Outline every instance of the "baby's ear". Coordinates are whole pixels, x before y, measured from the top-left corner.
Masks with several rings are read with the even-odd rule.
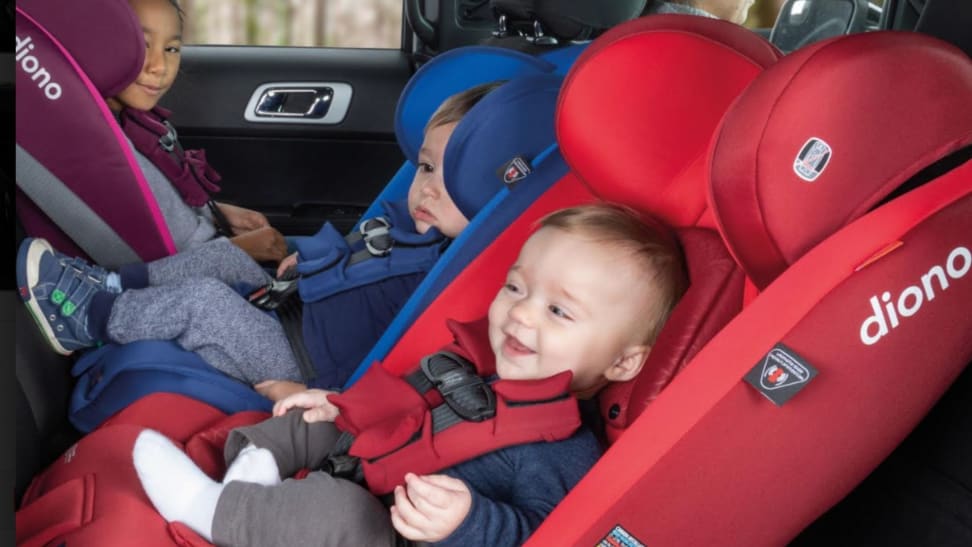
[[[651,345],[645,344],[643,345],[634,345],[626,348],[612,365],[605,373],[605,377],[612,382],[620,382],[632,379],[638,375],[647,359],[651,349]]]

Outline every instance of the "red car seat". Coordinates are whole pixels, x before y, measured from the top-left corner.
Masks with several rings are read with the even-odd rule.
[[[16,130],[17,212],[28,234],[49,239],[59,250],[81,256],[88,256],[106,267],[159,258],[176,252],[173,241],[157,204],[127,142],[103,98],[115,95],[135,79],[144,63],[144,41],[138,21],[125,0],[93,0],[89,2],[63,2],[56,0],[26,0],[16,3],[16,80],[17,124]],[[79,27],[77,21],[89,22]]]
[[[711,277],[718,280],[694,284],[691,294],[710,293],[710,297],[686,297],[685,302],[723,298],[710,317],[678,310],[676,314],[694,316],[685,322],[698,324],[699,336],[712,335],[742,306],[742,275],[712,230],[714,218],[706,212],[705,187],[702,183],[709,139],[729,105],[763,69],[777,61],[778,52],[762,38],[736,25],[717,20],[675,15],[646,17],[620,26],[590,45],[578,61],[568,83],[580,96],[561,95],[559,109],[561,119],[558,134],[566,152],[600,142],[606,133],[618,141],[638,140],[621,155],[605,155],[623,159],[609,169],[601,185],[590,184],[588,177],[601,176],[581,167],[584,161],[569,161],[574,171],[552,185],[453,280],[416,321],[382,362],[393,372],[413,367],[420,357],[449,341],[444,319],[470,320],[482,316],[537,219],[561,207],[610,198],[656,212],[683,229],[682,237],[694,278]],[[100,454],[81,466],[74,457],[60,459],[34,481],[17,516],[18,541],[67,541],[75,546],[129,544],[135,536],[140,544],[184,544],[193,535],[180,526],[167,526],[148,504],[128,460],[135,434],[133,424],[158,428],[184,444],[192,456],[214,475],[212,446],[220,446],[218,435],[209,433],[212,420],[190,418],[195,414],[213,416],[211,409],[193,410],[193,404],[164,393],[146,396],[81,440],[68,454]],[[667,352],[675,359],[683,359],[704,343],[662,333],[676,348]],[[172,409],[160,422],[150,410],[158,405]],[[641,66],[635,74],[617,69],[618,63],[630,66],[636,58]],[[196,442],[191,449],[188,438],[214,438],[205,450]],[[76,485],[71,497],[59,493],[72,480]],[[600,110],[583,125],[588,108]],[[122,534],[117,530],[132,531],[144,520],[141,531]],[[169,538],[165,531],[178,531],[178,540]],[[81,515],[73,520],[62,518],[65,513]],[[189,420],[190,424],[170,424],[166,421]],[[673,368],[662,362],[649,368]],[[601,89],[592,84],[603,77]],[[67,519],[69,524],[50,532]],[[549,544],[567,544],[555,539]]]
[[[951,45],[917,34],[882,32],[838,38],[796,52],[760,74],[729,111],[714,138],[709,170],[710,201],[720,231],[734,258],[762,292],[701,350],[637,419],[532,537],[531,545],[783,545],[853,488],[906,436],[972,358],[972,318],[966,308],[972,297],[972,102],[972,60]],[[565,103],[571,92],[569,80],[560,96]]]

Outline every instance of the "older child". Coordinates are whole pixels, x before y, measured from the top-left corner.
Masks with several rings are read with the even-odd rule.
[[[438,465],[419,459],[405,476],[364,470],[365,485],[375,493],[393,492],[394,503],[389,512],[357,483],[318,470],[302,480],[279,480],[302,468],[318,469],[344,452],[333,450],[345,431],[356,434],[349,454],[363,455],[359,442],[383,445],[389,437],[415,430],[414,415],[390,413],[391,422],[376,421],[372,415],[378,402],[416,396],[415,380],[376,389],[367,376],[342,395],[313,389],[278,402],[271,420],[232,432],[226,444],[226,457],[231,463],[222,483],[212,481],[166,438],[150,430],[140,433],[133,450],[134,464],[147,495],[166,520],[183,522],[217,545],[395,545],[395,532],[408,539],[452,545],[521,545],[601,454],[595,436],[576,419],[569,428],[543,430],[533,438],[482,449],[475,458],[454,457],[455,465]],[[590,397],[609,382],[630,380],[639,373],[660,329],[687,284],[678,245],[661,226],[619,206],[593,205],[563,210],[548,216],[525,244],[488,311],[488,324],[451,324],[457,342],[438,354],[466,357],[477,369],[468,378],[486,377],[498,401],[512,391],[522,404],[524,390],[555,383],[578,398]],[[435,443],[437,458],[467,448]],[[416,432],[439,435],[437,417]],[[576,418],[577,400],[564,394],[571,410],[557,409]],[[384,454],[366,464],[380,467]],[[433,370],[428,357],[420,370]],[[379,365],[369,373],[384,377]],[[440,415],[441,406],[425,416]],[[449,375],[463,375],[451,368]]]
[[[225,220],[223,229],[232,232],[229,239],[256,260],[278,262],[286,255],[287,244],[280,232],[270,226],[265,216],[259,212],[227,204],[217,204],[211,201],[207,190],[214,190],[218,176],[205,163],[204,157],[195,151],[187,151],[183,156],[174,131],[164,123],[167,112],[158,108],[157,103],[172,86],[179,71],[182,40],[183,14],[177,0],[129,0],[143,30],[146,48],[145,60],[141,71],[135,81],[115,96],[105,99],[135,148],[135,156],[160,207],[177,249],[181,251],[195,247],[215,237],[218,231],[213,219],[221,217]],[[159,138],[170,137],[170,153],[160,149]],[[157,136],[153,131],[163,132]]]
[[[279,321],[249,303],[235,288],[265,286],[270,279],[264,270],[239,249],[223,240],[213,240],[198,248],[147,264],[123,266],[118,273],[110,273],[54,251],[44,239],[27,239],[21,244],[17,265],[18,285],[31,313],[54,349],[63,354],[104,342],[125,343],[150,339],[175,340],[182,348],[199,353],[207,362],[223,372],[251,384],[258,384],[262,394],[276,400],[303,387],[311,379],[315,387],[341,386],[433,265],[435,255],[423,262],[423,269],[382,279],[304,304],[302,325],[298,325],[313,371],[302,371],[288,337]],[[464,229],[469,222],[446,191],[442,175],[442,163],[447,141],[461,118],[498,83],[477,86],[448,98],[430,118],[419,154],[419,166],[408,192],[406,203],[389,204],[397,229],[418,241],[441,248]],[[308,246],[326,254],[327,243],[308,238]],[[481,207],[489,197],[488,192],[473,192],[481,203],[471,203],[469,207]]]
[[[718,18],[742,25],[748,17],[748,13],[755,0],[672,0],[670,1],[661,1],[649,2],[649,7],[643,11],[647,14],[666,14],[671,13],[697,15],[712,18]]]

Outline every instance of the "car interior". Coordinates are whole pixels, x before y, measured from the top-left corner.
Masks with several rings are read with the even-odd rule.
[[[620,203],[659,218],[675,230],[691,279],[637,379],[608,386],[597,399],[606,453],[531,536],[527,545],[972,545],[972,319],[972,160],[972,4],[961,0],[784,0],[773,27],[752,29],[710,17],[643,14],[651,2],[404,0],[400,49],[222,46],[184,46],[180,81],[163,100],[186,148],[203,149],[224,179],[218,200],[258,210],[286,236],[312,235],[327,221],[346,234],[379,212],[384,201],[404,198],[415,171],[425,123],[443,98],[486,81],[507,80],[458,124],[446,150],[446,185],[472,179],[493,196],[436,263],[344,387],[376,365],[400,375],[452,338],[445,321],[480,318],[538,219],[565,206],[601,201]],[[110,344],[67,358],[51,351],[26,310],[12,293],[16,448],[13,488],[17,545],[131,545],[210,545],[185,525],[165,523],[142,492],[130,458],[134,438],[144,427],[163,431],[212,477],[223,473],[222,444],[231,428],[265,419],[271,402],[168,340]],[[168,256],[176,249],[137,164],[104,100],[133,79],[143,64],[140,29],[125,0],[5,2],[8,29],[36,63],[31,71],[14,52],[15,79],[0,88],[16,104],[15,167],[4,168],[6,215],[18,245],[27,236],[46,237],[62,249],[110,267]],[[335,117],[316,116],[298,96],[308,89],[325,94]],[[531,168],[523,180],[503,182],[496,169],[521,156]],[[267,107],[275,89],[292,97]],[[41,69],[57,79],[33,78]]]

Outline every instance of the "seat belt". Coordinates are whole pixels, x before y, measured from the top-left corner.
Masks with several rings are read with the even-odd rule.
[[[86,253],[98,264],[110,268],[142,261],[136,252],[96,213],[68,187],[21,146],[16,146],[16,184],[31,200],[37,206]]]

